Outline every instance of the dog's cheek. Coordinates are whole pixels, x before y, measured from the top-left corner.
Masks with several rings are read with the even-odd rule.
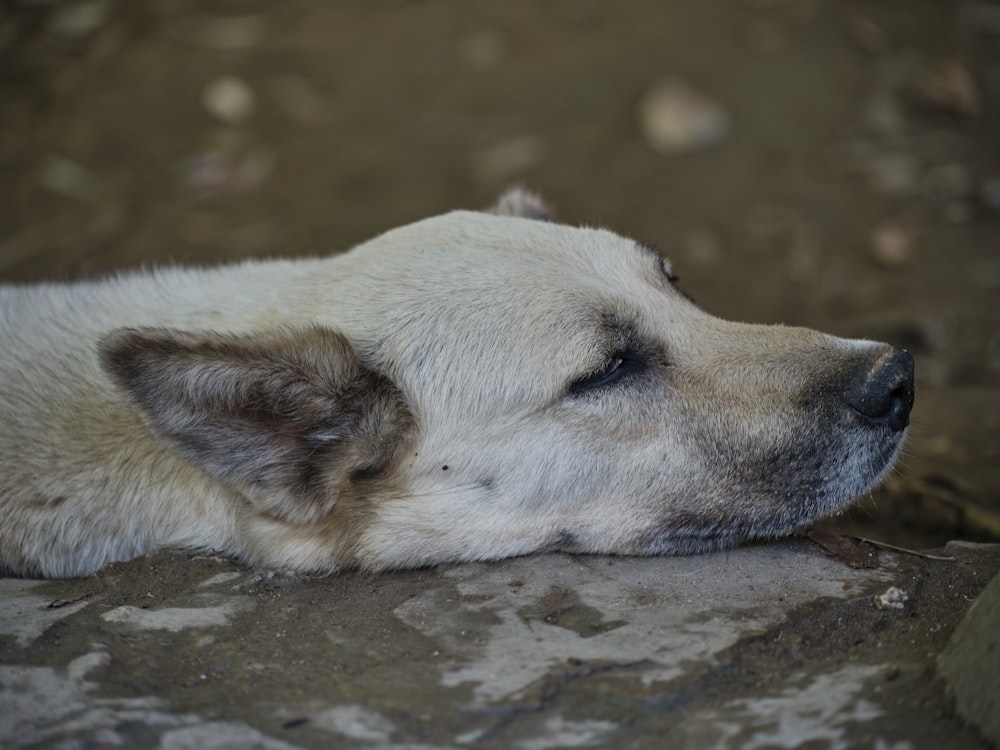
[[[796,528],[845,509],[878,478],[876,468],[884,463],[871,457],[878,451],[846,423],[846,417],[834,402],[804,402],[794,398],[762,399],[752,405],[742,401],[729,410],[725,419],[689,416],[688,447],[692,464],[703,466],[700,481],[691,484],[690,500],[664,515],[652,534],[650,544],[662,551],[693,552],[728,546],[758,538],[772,538],[790,533]]]
[[[398,473],[390,472],[382,476],[371,476],[345,487],[338,487],[337,500],[322,517],[307,523],[295,522],[268,512],[256,512],[244,515],[241,521],[242,557],[245,562],[280,569],[298,570],[312,574],[324,575],[347,569],[358,568],[371,571],[401,566],[401,560],[376,558],[364,548],[363,541],[377,522],[378,511],[387,498],[399,497],[406,494],[405,482]]]

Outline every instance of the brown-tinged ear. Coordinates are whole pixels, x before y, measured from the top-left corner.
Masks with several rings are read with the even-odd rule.
[[[556,220],[554,214],[546,203],[537,195],[519,187],[509,189],[501,195],[496,203],[488,212],[496,215],[526,218],[552,222]]]
[[[103,369],[126,394],[152,432],[172,445],[187,460],[241,490],[260,511],[293,523],[309,523],[326,517],[347,485],[381,475],[392,466],[413,428],[413,418],[399,390],[391,381],[360,363],[348,341],[336,331],[317,327],[257,335],[237,336],[158,329],[120,329],[102,339],[98,351]]]

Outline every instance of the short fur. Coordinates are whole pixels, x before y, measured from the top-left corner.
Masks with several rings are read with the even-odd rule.
[[[730,323],[705,314],[677,290],[668,264],[646,247],[606,231],[553,223],[545,205],[524,191],[512,191],[490,213],[454,212],[388,232],[339,257],[260,262],[209,269],[165,269],[82,283],[0,287],[0,569],[14,574],[59,577],[87,575],[106,563],[169,547],[220,551],[252,564],[322,574],[353,566],[372,570],[518,555],[541,550],[629,554],[689,553],[786,534],[798,526],[843,509],[886,474],[902,443],[912,399],[912,359],[884,344],[836,338],[805,329]]]

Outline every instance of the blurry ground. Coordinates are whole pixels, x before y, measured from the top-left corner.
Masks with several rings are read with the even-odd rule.
[[[158,263],[211,263],[249,257],[336,252],[397,224],[454,208],[485,206],[507,184],[519,181],[546,194],[569,222],[602,224],[656,244],[673,259],[684,288],[713,313],[737,319],[806,325],[845,335],[878,337],[913,349],[919,371],[909,455],[890,487],[850,515],[867,535],[924,546],[953,538],[1000,539],[1000,4],[989,2],[768,0],[604,3],[586,0],[308,2],[157,0],[13,0],[0,5],[0,280],[66,279]]]
[[[844,335],[881,338],[912,349],[918,364],[917,396],[908,455],[888,487],[840,521],[881,540],[927,548],[951,539],[1000,538],[1000,2],[921,0],[707,0],[389,1],[8,0],[0,5],[0,281],[74,278],[160,263],[213,263],[248,257],[336,252],[387,228],[451,208],[486,206],[508,183],[521,182],[544,193],[568,222],[601,224],[656,244],[672,258],[683,288],[711,312],[730,318],[811,326]],[[894,581],[911,593],[899,616],[873,610],[867,585],[845,590],[835,608],[810,599],[783,624],[689,665],[684,679],[649,684],[603,676],[609,664],[571,658],[531,687],[522,703],[500,701],[474,715],[448,711],[449,694],[434,678],[437,663],[462,664],[464,647],[509,621],[510,608],[485,604],[514,586],[537,586],[517,614],[539,634],[568,611],[609,630],[652,637],[614,615],[616,582],[593,567],[633,562],[553,558],[364,578],[354,575],[308,583],[261,580],[222,561],[164,555],[110,568],[95,578],[63,584],[5,583],[4,669],[7,737],[34,747],[52,717],[80,730],[81,696],[165,695],[170,704],[87,703],[96,727],[111,714],[115,732],[93,741],[168,746],[164,726],[195,732],[181,711],[242,721],[309,746],[329,746],[303,688],[336,705],[331,726],[353,726],[357,743],[393,736],[461,742],[465,725],[497,727],[467,742],[500,747],[522,731],[522,747],[557,747],[603,737],[666,737],[695,746],[701,726],[719,729],[714,705],[764,695],[764,715],[802,692],[795,682],[811,664],[861,688],[864,701],[818,711],[819,742],[830,716],[862,721],[885,714],[875,736],[914,740],[884,747],[980,746],[972,733],[957,728],[931,663],[968,604],[996,569],[996,547],[955,564],[899,558],[875,583]],[[134,635],[112,613],[204,604],[209,580],[227,617],[243,612],[228,636]],[[730,572],[735,560],[760,561],[767,548],[704,560],[647,561],[646,575],[672,577],[691,566]],[[445,638],[408,601],[454,605],[466,607]],[[689,633],[695,644],[702,622],[737,622],[757,634],[723,591]],[[578,566],[593,568],[573,589],[546,591],[545,577]],[[611,582],[600,604],[552,601],[605,578]],[[488,594],[462,592],[461,577],[497,579]],[[761,582],[760,600],[780,608],[786,589]],[[822,552],[780,547],[797,569]],[[676,724],[690,706],[706,711],[703,724]],[[36,631],[17,628],[58,608]],[[635,604],[675,611],[670,599]],[[194,734],[169,747],[205,746]],[[227,746],[277,747],[234,738]],[[643,672],[649,661],[613,666]],[[753,588],[757,573],[732,585]]]

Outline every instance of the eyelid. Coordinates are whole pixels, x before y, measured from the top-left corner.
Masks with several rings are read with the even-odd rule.
[[[611,386],[619,381],[645,369],[646,361],[642,355],[633,351],[617,351],[599,368],[583,376],[572,383],[568,388],[569,394],[577,394],[597,390],[607,386]]]
[[[598,368],[574,381],[570,387],[570,392],[580,392],[597,388],[614,381],[618,377],[625,360],[622,356],[614,354],[607,361]]]

